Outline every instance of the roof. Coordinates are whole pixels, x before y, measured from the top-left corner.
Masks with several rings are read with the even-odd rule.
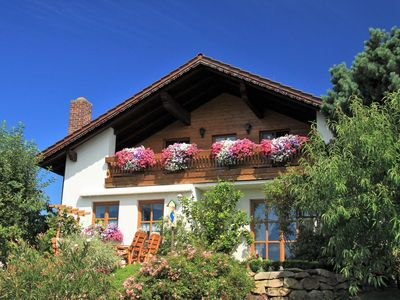
[[[118,117],[123,112],[133,107],[134,105],[160,90],[160,89],[181,77],[198,66],[204,66],[251,84],[258,86],[275,93],[290,98],[295,101],[301,102],[308,105],[319,109],[321,105],[321,99],[318,97],[279,83],[248,72],[233,66],[205,56],[201,53],[176,69],[144,89],[98,117],[80,129],[68,135],[42,151],[42,155],[45,160],[50,157],[73,146],[74,142],[81,139],[90,134],[104,125],[109,121]],[[42,163],[42,167],[48,164]]]

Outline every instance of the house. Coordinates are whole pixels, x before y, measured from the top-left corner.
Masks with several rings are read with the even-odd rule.
[[[171,200],[177,200],[181,194],[193,197],[194,201],[201,199],[202,195],[220,179],[231,180],[244,194],[239,207],[257,220],[250,228],[255,236],[255,242],[249,249],[242,244],[234,255],[242,259],[252,250],[267,258],[281,261],[290,254],[282,239],[277,218],[272,211],[265,216],[263,185],[286,169],[282,166],[273,166],[270,161],[259,158],[232,168],[221,167],[213,163],[208,150],[213,142],[225,139],[247,138],[258,143],[264,138],[272,138],[287,134],[308,135],[312,121],[316,123],[318,129],[327,142],[330,138],[330,131],[326,128],[324,116],[320,112],[321,99],[315,96],[253,74],[200,54],[151,85],[95,119],[91,121],[91,105],[85,98],[79,98],[71,102],[68,136],[43,150],[42,167],[51,167],[52,171],[64,177],[62,196],[62,203],[91,213],[82,219],[83,225],[89,225],[95,222],[117,223],[124,235],[124,243],[129,244],[138,227],[150,232],[157,230],[156,222],[168,214],[167,203]],[[159,164],[142,173],[126,172],[116,167],[114,154],[123,148],[141,145],[152,148],[158,157],[163,148],[176,142],[196,143],[202,151],[201,157],[192,163],[189,169],[176,173],[165,173]],[[179,204],[176,211],[179,215]]]

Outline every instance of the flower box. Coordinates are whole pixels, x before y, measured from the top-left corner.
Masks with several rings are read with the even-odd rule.
[[[145,148],[143,145],[139,147],[131,148],[125,148],[122,150],[117,152],[115,155],[117,159],[117,166],[124,170],[135,171],[143,171],[150,167],[154,166],[156,163],[154,151],[149,148]]]
[[[196,144],[179,143],[175,143],[162,150],[161,161],[162,166],[165,171],[170,172],[176,172],[184,170],[188,168],[189,163],[195,156],[199,152]]]
[[[294,135],[287,135],[270,140],[265,139],[261,141],[261,150],[263,154],[269,156],[274,164],[281,164],[286,162],[290,160],[293,156],[297,155],[304,145],[308,138],[304,136]]]
[[[244,138],[233,141],[229,140],[225,140],[213,143],[211,147],[211,154],[212,158],[216,161],[218,165],[225,166],[231,166],[239,164],[244,161],[245,158],[253,156],[257,151],[257,145],[253,142],[248,139]]]

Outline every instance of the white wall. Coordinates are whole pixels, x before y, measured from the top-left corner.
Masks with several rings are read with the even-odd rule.
[[[322,112],[317,112],[317,128],[322,137],[326,144],[327,143],[332,139],[333,139],[333,135],[332,133],[328,127],[326,121],[327,121],[325,116],[324,116]]]
[[[168,215],[169,211],[166,205],[173,199],[176,203],[179,194],[186,196],[192,196],[191,192],[168,192],[164,193],[136,194],[128,195],[96,196],[84,197],[78,202],[83,203],[91,208],[93,202],[109,202],[118,201],[119,205],[118,226],[122,232],[124,237],[123,244],[130,244],[137,229],[138,221],[138,201],[155,200],[164,200],[164,216]],[[91,216],[87,216],[82,224],[82,225],[86,226],[90,225],[92,220]],[[180,208],[178,205],[177,214],[180,214]]]
[[[105,161],[106,156],[114,155],[115,149],[115,143],[116,139],[112,128],[108,128],[108,129],[100,133],[75,149],[77,156],[77,162],[72,162],[67,156],[66,161],[65,173],[63,187],[62,204],[80,208],[91,212],[91,203],[85,200],[80,201],[80,197],[86,189],[91,188],[95,189],[99,191],[106,190],[104,186],[104,181],[106,177],[107,167]]]

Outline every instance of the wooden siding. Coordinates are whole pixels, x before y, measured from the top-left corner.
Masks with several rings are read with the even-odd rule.
[[[162,168],[160,160],[160,153],[156,156],[157,163],[154,167],[150,168],[144,172],[134,172],[121,170],[117,165],[115,157],[107,157],[105,160],[108,166],[107,177],[105,180],[105,188],[119,187],[142,186],[194,183],[202,183],[215,182],[219,180],[231,180],[240,181],[270,179],[274,178],[281,172],[286,172],[286,166],[274,166],[270,159],[261,154],[257,154],[240,162],[236,165],[231,167],[221,166],[213,159],[211,159],[209,150],[202,150],[189,164],[188,169],[180,172],[172,173],[165,172]],[[291,162],[292,167],[297,165],[297,158],[294,157]]]
[[[229,94],[222,94],[191,112],[191,125],[187,126],[181,122],[177,121],[144,140],[140,144],[151,148],[156,152],[161,152],[167,139],[189,137],[191,143],[196,143],[200,149],[210,149],[212,142],[212,136],[217,135],[232,134],[236,134],[238,138],[248,138],[258,143],[260,131],[271,131],[276,130],[289,129],[291,134],[298,134],[307,135],[310,129],[310,124],[299,121],[287,116],[268,109],[265,110],[263,119],[259,119],[242,99]],[[250,123],[252,127],[250,134],[246,134],[245,123]],[[199,131],[203,127],[206,131],[203,139],[201,137]]]

